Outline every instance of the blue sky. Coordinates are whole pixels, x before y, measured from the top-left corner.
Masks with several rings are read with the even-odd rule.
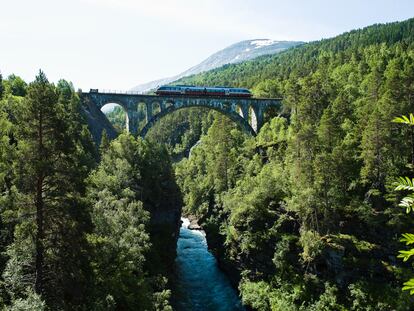
[[[52,0],[0,0],[0,69],[4,75],[16,73],[28,81],[32,80],[41,67],[52,81],[64,78],[73,82],[75,87],[126,90],[140,83],[177,74],[200,62],[213,53],[236,42],[247,39],[264,38],[279,40],[296,40],[309,41],[331,37],[349,30],[373,24],[407,19],[414,16],[414,0],[330,0],[241,0],[235,1],[219,0]]]

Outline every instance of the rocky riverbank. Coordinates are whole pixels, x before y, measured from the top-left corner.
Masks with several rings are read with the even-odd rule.
[[[203,229],[200,224],[199,226],[198,219],[193,215],[188,215],[187,218],[189,220],[190,224],[188,225],[188,229],[193,230],[203,230]]]

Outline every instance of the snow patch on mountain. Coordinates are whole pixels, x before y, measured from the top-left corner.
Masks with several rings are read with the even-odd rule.
[[[279,41],[277,41],[269,39],[260,39],[262,40],[257,40],[251,41],[251,45],[255,45],[256,50],[258,48],[260,48],[266,46],[274,45],[279,43]]]

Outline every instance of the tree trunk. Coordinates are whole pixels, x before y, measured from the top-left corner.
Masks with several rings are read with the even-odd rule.
[[[36,248],[36,269],[35,290],[37,294],[41,295],[43,290],[43,265],[44,257],[43,259],[44,249],[43,243],[44,235],[44,228],[43,224],[44,218],[44,206],[42,189],[43,183],[43,178],[41,175],[37,182],[36,191],[36,200],[35,204],[36,208],[36,218],[37,230],[35,246]]]
[[[42,168],[37,172],[36,195],[35,201],[36,213],[36,219],[37,229],[35,245],[36,249],[36,267],[35,290],[37,294],[41,295],[43,291],[43,277],[44,255],[44,247],[43,243],[44,237],[44,212],[43,189],[43,184],[44,178],[43,169]],[[38,140],[38,161],[41,162],[43,161],[43,115],[41,110],[39,113]]]

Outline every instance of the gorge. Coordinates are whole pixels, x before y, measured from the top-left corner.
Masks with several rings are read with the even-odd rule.
[[[149,129],[144,139],[122,129],[128,124],[121,108],[102,114],[98,106],[86,105],[72,83],[61,80],[54,85],[41,70],[33,82],[27,83],[17,76],[0,77],[0,310],[123,310],[162,311],[181,310],[330,311],[356,310],[409,311],[414,309],[414,300],[403,284],[414,276],[410,258],[411,254],[401,242],[401,234],[413,232],[414,219],[405,212],[412,209],[414,166],[414,98],[414,18],[401,22],[379,24],[348,32],[333,38],[299,45],[273,55],[264,55],[246,62],[235,63],[180,79],[175,84],[205,86],[230,85],[250,89],[255,98],[283,98],[282,103],[264,111],[258,133],[248,133],[224,111],[236,113],[222,103],[219,109],[191,105],[164,115]],[[180,220],[183,215],[194,215],[205,232],[189,230],[187,219]],[[134,104],[129,112],[144,122],[144,108]],[[405,235],[403,241],[410,243],[412,235]],[[91,121],[101,124],[101,128],[91,126]],[[398,188],[395,181],[406,183]]]

